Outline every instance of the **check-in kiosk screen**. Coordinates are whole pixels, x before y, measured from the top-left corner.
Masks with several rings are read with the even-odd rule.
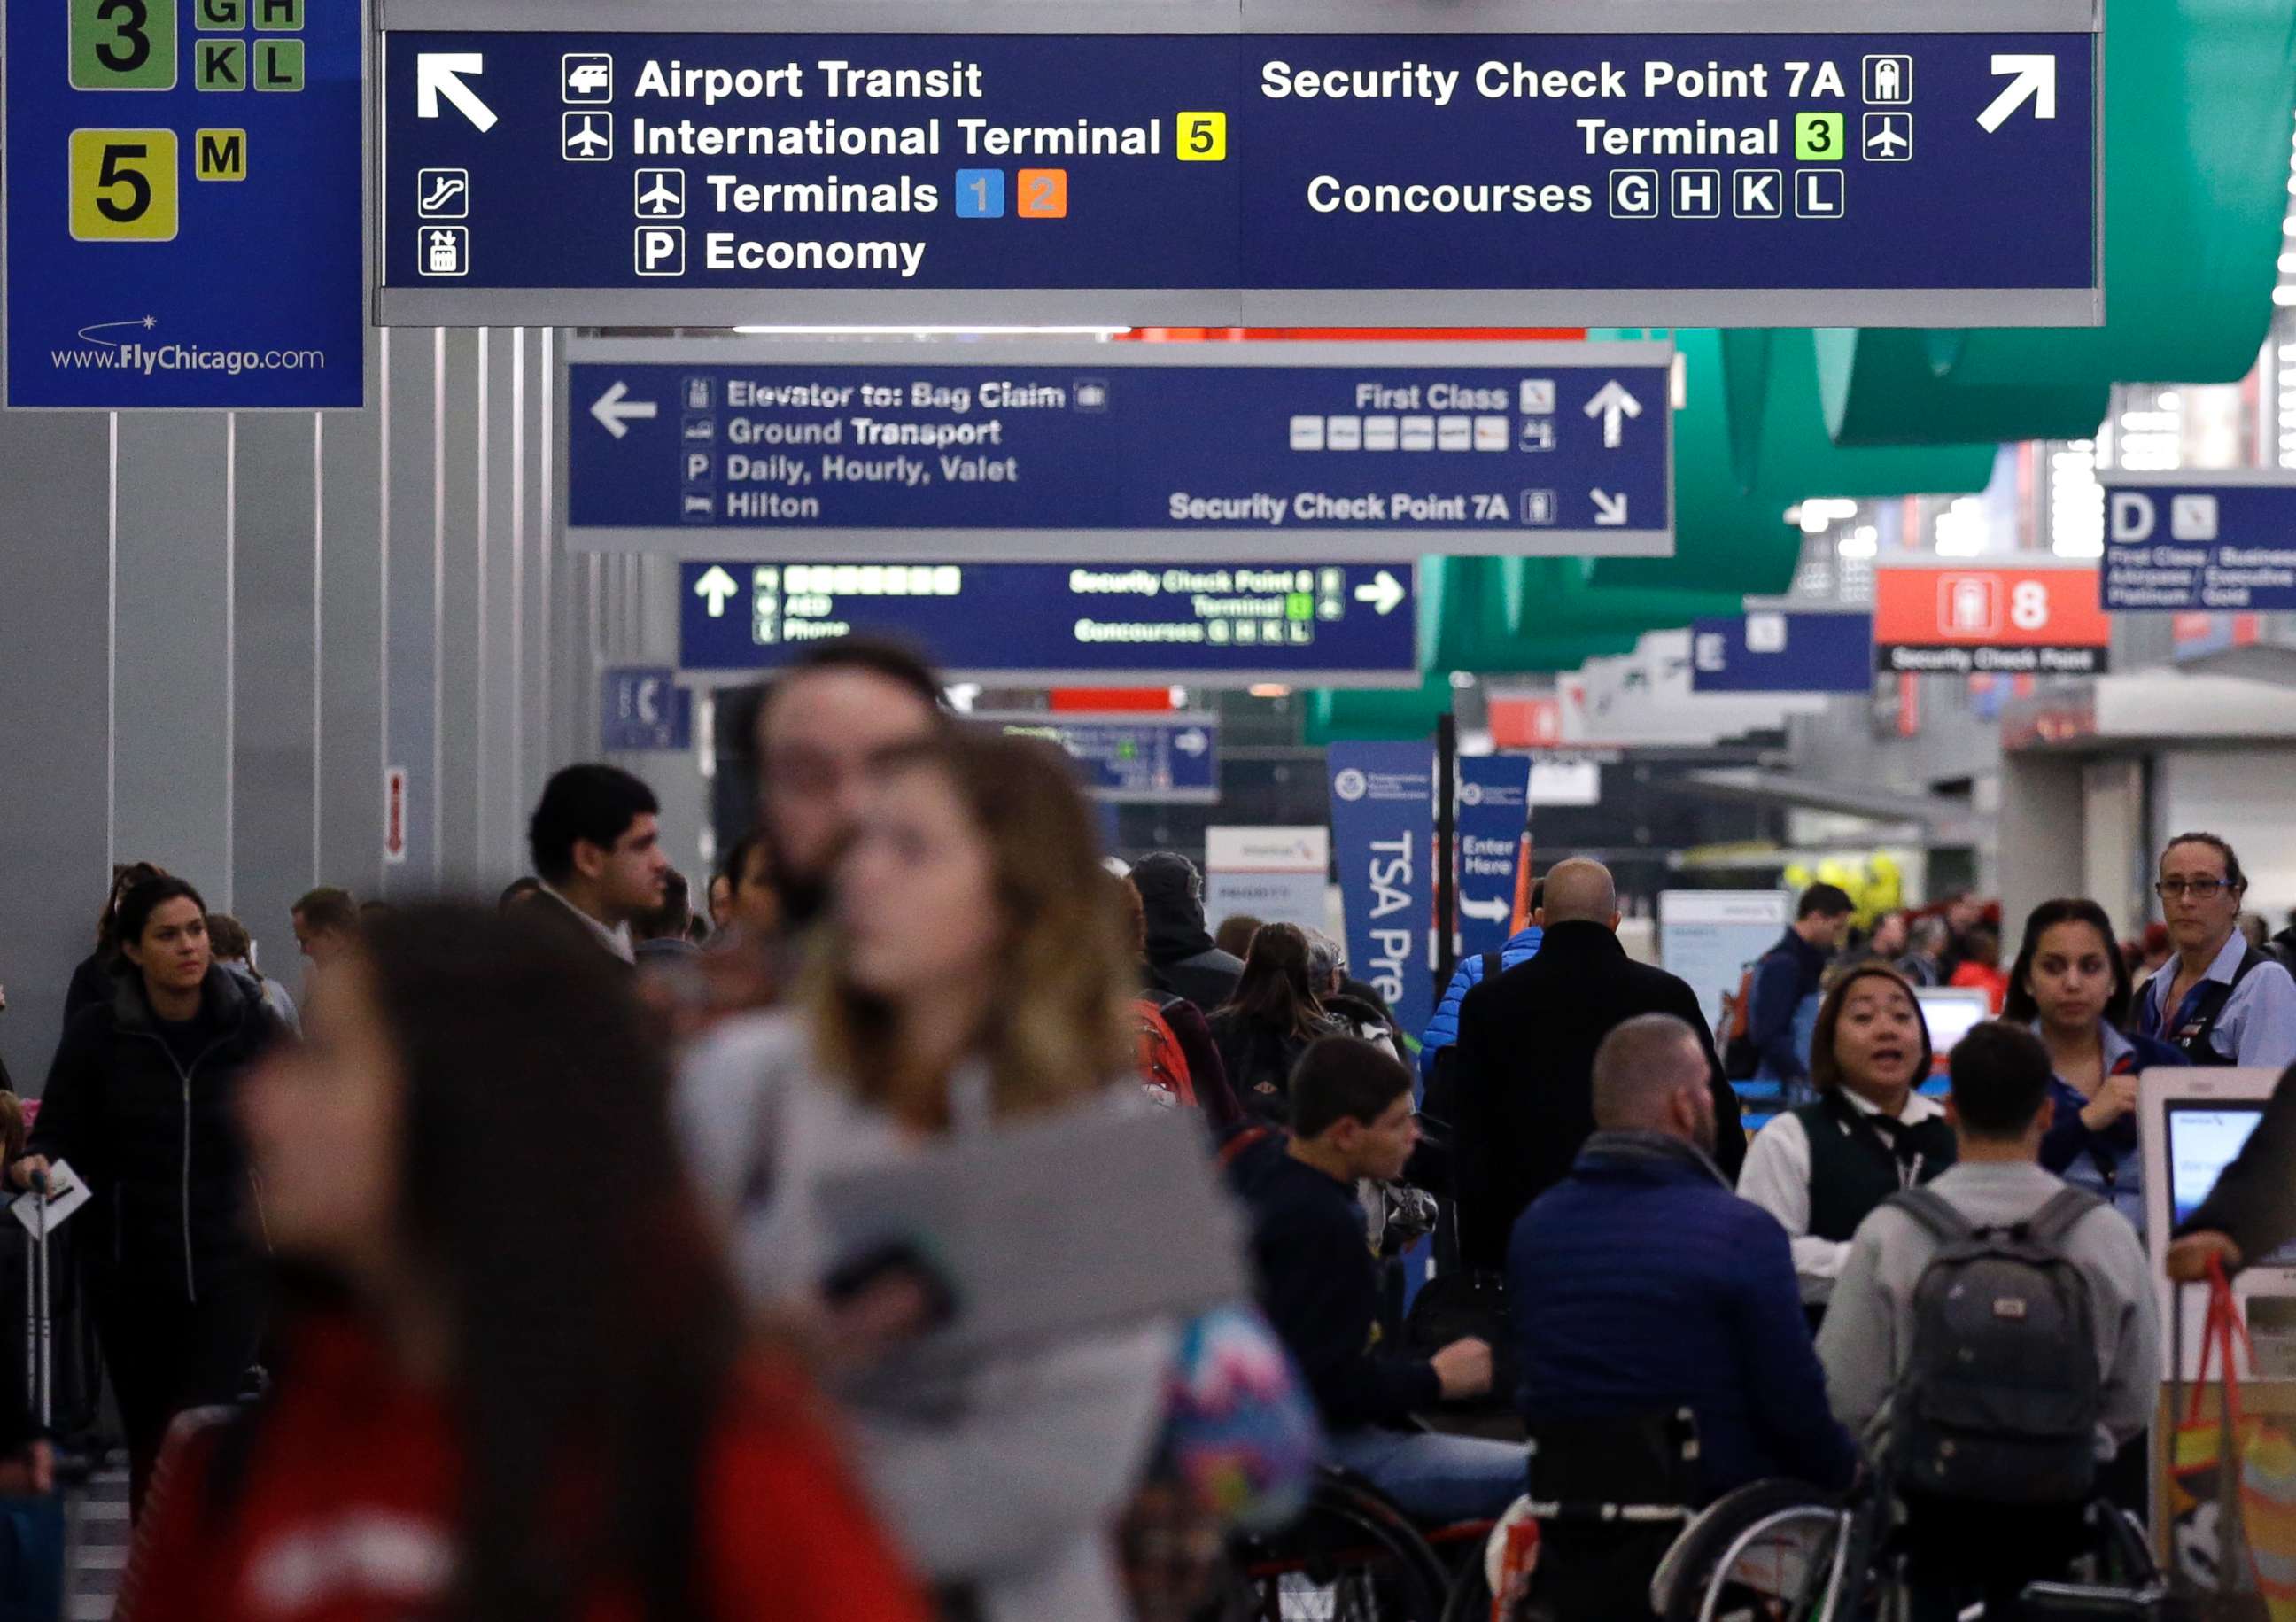
[[[2226,1167],[2235,1159],[2263,1118],[2263,1104],[2224,1105],[2210,1103],[2181,1104],[2171,1102],[2166,1109],[2167,1135],[2166,1156],[2170,1174],[2170,1203],[2174,1223],[2181,1225],[2202,1204]],[[2265,1259],[2264,1265],[2296,1267],[2296,1243]]]

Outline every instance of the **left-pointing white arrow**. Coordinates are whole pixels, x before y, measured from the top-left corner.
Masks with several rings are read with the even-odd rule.
[[[2035,119],[2052,120],[2057,117],[2057,61],[2054,54],[1992,54],[1989,64],[1993,76],[2013,75],[2010,82],[1976,119],[1988,134],[1995,133],[2026,100],[2033,100]]]
[[[591,406],[591,414],[617,440],[627,435],[627,422],[654,419],[658,414],[657,402],[626,399],[628,390],[626,381],[618,381]]]
[[[713,565],[695,582],[694,594],[705,600],[709,617],[715,618],[724,617],[726,600],[739,594],[741,588],[732,576],[720,565]]]
[[[1628,513],[1628,497],[1625,493],[1611,494],[1595,487],[1588,492],[1596,508],[1595,521],[1597,527],[1621,527],[1627,524]]]
[[[462,73],[482,74],[485,67],[482,53],[418,53],[416,61],[418,117],[426,119],[440,118],[439,101],[442,96],[469,119],[480,133],[488,132],[497,121],[497,116],[459,77]]]

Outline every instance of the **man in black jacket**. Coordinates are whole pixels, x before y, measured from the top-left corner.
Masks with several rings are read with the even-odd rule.
[[[1606,1036],[1627,1020],[1646,1013],[1671,1013],[1693,1028],[1708,1050],[1718,1126],[1715,1161],[1734,1184],[1746,1152],[1738,1101],[1712,1051],[1711,1032],[1693,988],[1675,975],[1631,961],[1616,938],[1619,915],[1613,877],[1600,863],[1574,858],[1559,864],[1546,877],[1543,905],[1535,918],[1546,931],[1538,955],[1472,988],[1463,1004],[1460,1022],[1456,1157],[1463,1260],[1472,1268],[1502,1269],[1514,1222],[1533,1200],[1566,1176],[1594,1126],[1592,1077],[1595,1054]]]
[[[1242,972],[1242,961],[1216,946],[1206,925],[1201,874],[1185,856],[1162,851],[1142,857],[1129,873],[1141,897],[1146,922],[1146,957],[1159,987],[1185,998],[1210,1015],[1228,1002]]]

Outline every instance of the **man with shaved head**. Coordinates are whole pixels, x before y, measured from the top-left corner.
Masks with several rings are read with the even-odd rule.
[[[1600,863],[1576,857],[1558,864],[1545,876],[1543,903],[1535,918],[1545,933],[1538,955],[1472,988],[1461,1007],[1455,1155],[1458,1180],[1462,1257],[1469,1267],[1501,1269],[1514,1221],[1537,1196],[1563,1178],[1595,1125],[1594,1070],[1596,1053],[1606,1037],[1638,1015],[1664,1012],[1680,1021],[1703,1046],[1716,1138],[1711,1151],[1720,1170],[1734,1180],[1746,1152],[1735,1094],[1725,1078],[1695,993],[1679,978],[1629,959],[1616,935],[1620,913],[1612,875]]]
[[[1590,1065],[1594,1130],[1563,1179],[1534,1201],[1513,1230],[1507,1273],[1509,1307],[1525,1361],[1518,1400],[1538,1459],[1566,1456],[1571,1446],[1625,1454],[1643,1430],[1686,1408],[1695,1418],[1698,1445],[1693,1477],[1674,1487],[1694,1507],[1753,1480],[1791,1476],[1826,1488],[1848,1486],[1856,1460],[1849,1437],[1827,1409],[1825,1379],[1807,1334],[1787,1233],[1770,1214],[1735,1195],[1715,1161],[1710,1043],[1703,1030],[1674,1015],[1648,1013],[1623,1020],[1601,1042]],[[1592,1532],[1564,1521],[1543,1526],[1536,1600],[1559,1617],[1644,1618],[1650,1573],[1678,1528],[1660,1522],[1639,1549],[1635,1530]],[[1546,1497],[1533,1463],[1533,1498]]]

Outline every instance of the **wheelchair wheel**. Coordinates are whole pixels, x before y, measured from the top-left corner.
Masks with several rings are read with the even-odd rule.
[[[1826,1580],[1844,1515],[1838,1499],[1797,1482],[1764,1480],[1739,1488],[1702,1511],[1676,1540],[1652,1580],[1652,1607],[1663,1622],[1785,1622],[1808,1617]]]
[[[1410,1521],[1376,1495],[1339,1481],[1318,1485],[1300,1520],[1277,1538],[1241,1546],[1231,1557],[1232,1577],[1214,1615],[1222,1622],[1441,1622],[1449,1574]]]

